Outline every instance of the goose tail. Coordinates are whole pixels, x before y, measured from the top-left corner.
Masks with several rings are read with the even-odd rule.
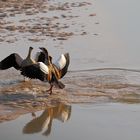
[[[57,84],[57,86],[61,89],[65,88],[65,86],[62,82],[58,81]]]

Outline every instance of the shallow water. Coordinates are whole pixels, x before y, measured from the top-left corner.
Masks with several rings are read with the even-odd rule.
[[[70,70],[76,70],[92,68],[116,67],[136,69],[140,69],[139,65],[139,46],[140,44],[138,36],[140,31],[138,26],[140,21],[138,17],[139,17],[139,6],[138,8],[139,2],[136,0],[132,2],[131,0],[125,1],[118,0],[100,1],[92,1],[88,0],[84,6],[78,6],[78,0],[74,6],[70,6],[70,9],[59,11],[52,10],[45,12],[40,11],[31,15],[26,15],[25,13],[17,14],[13,17],[8,16],[2,20],[7,23],[4,27],[5,28],[9,26],[16,26],[18,28],[22,26],[26,29],[21,32],[17,28],[16,32],[8,30],[4,30],[1,36],[5,38],[5,41],[1,42],[0,46],[3,51],[0,56],[1,59],[14,51],[20,53],[24,58],[27,52],[27,47],[32,46],[35,48],[33,54],[37,51],[39,46],[46,46],[55,59],[63,52],[69,51],[71,57],[71,61]],[[51,31],[44,30],[47,28],[46,24],[51,24],[50,27],[53,32],[66,33],[74,33],[70,36],[64,36],[67,40],[59,40],[59,35],[55,37],[46,34]],[[57,5],[57,1],[51,1],[50,4]],[[37,25],[42,29],[38,30],[33,30]],[[61,6],[65,1],[59,0]],[[30,27],[34,32],[32,33],[28,28]],[[79,0],[79,3],[83,3],[85,1]],[[55,27],[56,23],[59,23],[57,27]],[[14,41],[10,44],[10,39]],[[71,1],[69,5],[75,1]],[[93,14],[97,16],[89,16]],[[10,21],[13,23],[8,23]],[[28,10],[24,12],[28,12]]]
[[[13,121],[7,122],[0,124],[0,135],[2,139],[10,140],[11,139],[16,140],[20,139],[23,140],[27,139],[29,140],[38,139],[42,140],[49,139],[47,140],[66,139],[70,140],[73,139],[79,139],[83,140],[87,139],[90,140],[97,139],[112,140],[110,139],[119,140],[117,139],[124,140],[122,139],[133,140],[131,139],[139,140],[140,135],[139,131],[140,125],[139,119],[140,115],[139,113],[140,109],[139,105],[118,104],[108,103],[106,104],[102,104],[82,105],[84,104],[78,105],[71,105],[73,106],[68,105],[60,104],[56,107],[47,109],[36,113],[36,118],[32,117],[31,113],[26,115],[24,115]],[[64,120],[65,117],[65,122]]]
[[[122,0],[124,1],[118,0],[107,0],[109,1],[103,0],[97,0],[96,3],[98,14],[99,19],[101,24],[99,29],[101,33],[101,36],[102,40],[99,44],[99,48],[105,48],[102,52],[101,49],[99,54],[103,56],[105,60],[107,60],[106,59],[112,63],[113,61],[113,67],[120,66],[118,67],[128,68],[139,69],[139,59],[140,43],[139,36],[140,30],[139,25],[140,21],[139,16],[139,6],[140,2],[136,0],[133,1],[129,0]]]

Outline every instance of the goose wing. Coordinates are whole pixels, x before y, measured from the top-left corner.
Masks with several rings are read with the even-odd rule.
[[[42,62],[46,64],[47,66],[49,59],[48,61],[48,56],[47,58],[43,52],[37,52],[36,57],[35,58],[36,62]],[[52,57],[49,55],[50,62],[52,62]]]
[[[59,77],[62,78],[67,72],[70,61],[70,58],[69,53],[64,53],[66,54],[62,54],[59,58],[54,64],[55,68],[56,66],[57,68],[60,72],[61,76]]]
[[[23,60],[24,59],[17,54],[18,53],[14,53],[8,56],[0,62],[0,70],[3,70],[13,67],[18,70],[21,68],[21,64]]]
[[[70,58],[69,53],[65,53],[67,54],[64,54],[64,56],[66,60],[66,62],[64,66],[61,71],[61,78],[67,73],[70,62]]]
[[[21,70],[21,74],[29,78],[34,79],[38,79],[42,81],[48,80],[46,78],[47,74],[49,74],[49,72],[48,65],[47,67],[44,63],[40,62],[36,63],[38,64],[33,64],[22,68]]]

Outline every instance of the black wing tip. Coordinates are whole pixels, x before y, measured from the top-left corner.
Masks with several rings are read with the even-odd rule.
[[[13,67],[18,70],[20,69],[20,64],[22,60],[23,62],[23,60],[17,53],[13,53],[11,54],[2,60],[1,59],[0,66],[0,70],[3,70],[8,69],[12,67]]]
[[[67,60],[70,61],[70,57],[69,53],[65,53],[64,55]]]
[[[65,56],[70,57],[69,53],[68,52],[64,54]]]

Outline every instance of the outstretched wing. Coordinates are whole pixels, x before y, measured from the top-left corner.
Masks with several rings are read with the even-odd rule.
[[[54,64],[60,72],[61,74],[60,78],[62,78],[67,72],[69,66],[70,60],[70,58],[69,53],[64,53],[66,54],[62,54],[60,57]]]
[[[64,54],[66,61],[65,66],[62,68],[61,73],[61,78],[67,73],[70,62],[70,58],[69,53],[65,53],[67,54]]]
[[[21,70],[21,74],[29,78],[34,79],[38,79],[42,81],[48,80],[46,78],[46,77],[49,72],[48,68],[44,63],[40,62],[36,63],[38,64],[33,64],[22,68]]]
[[[13,67],[18,70],[21,68],[21,64],[23,60],[24,59],[20,57],[17,53],[14,53],[8,56],[0,62],[0,70],[3,70]]]

